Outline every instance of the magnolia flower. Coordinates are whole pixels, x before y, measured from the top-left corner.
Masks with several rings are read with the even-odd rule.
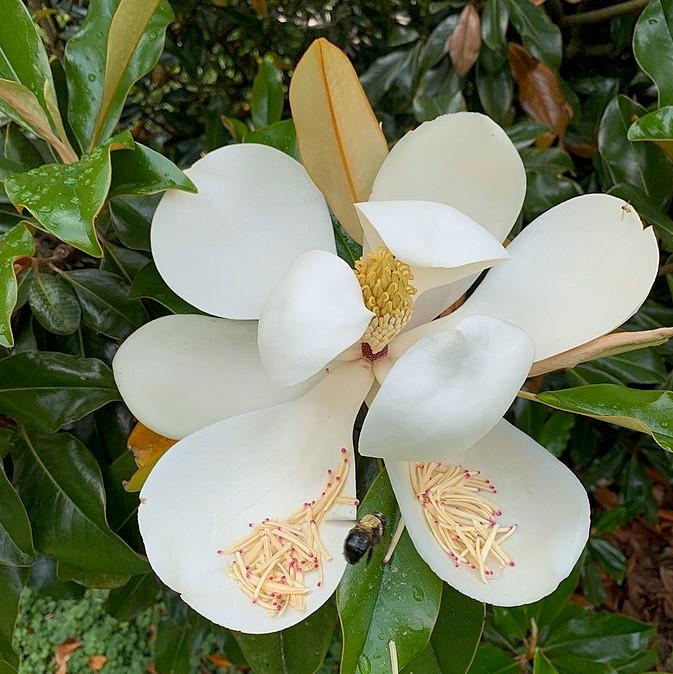
[[[500,245],[519,215],[525,192],[525,173],[517,151],[502,130],[484,115],[457,112],[423,124],[396,144],[378,171],[369,201],[356,205],[364,232],[364,253],[353,269],[336,255],[331,219],[323,198],[299,162],[273,149],[253,144],[228,146],[208,154],[187,171],[200,193],[169,192],[162,198],[151,226],[153,259],[166,282],[181,297],[209,315],[171,315],[146,324],[123,343],[113,363],[119,390],[134,415],[151,430],[180,441],[156,464],[141,493],[139,524],[150,562],[159,577],[197,611],[220,625],[254,634],[281,630],[303,619],[330,598],[346,567],[340,551],[355,514],[352,433],[363,400],[370,406],[359,440],[359,453],[384,459],[408,532],[419,553],[439,577],[473,598],[503,607],[532,602],[552,592],[574,567],[589,535],[589,506],[586,492],[575,476],[543,447],[503,419],[534,362],[585,343],[618,327],[638,309],[655,279],[659,253],[653,232],[623,200],[595,193],[566,201],[530,223],[506,250]],[[465,304],[448,316],[429,322],[463,293],[480,271],[493,266]]]

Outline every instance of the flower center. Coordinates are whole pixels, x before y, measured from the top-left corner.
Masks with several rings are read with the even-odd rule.
[[[399,260],[385,247],[380,247],[368,253],[355,262],[355,273],[361,287],[366,307],[375,314],[371,320],[362,339],[363,344],[368,345],[373,358],[386,347],[402,329],[413,313],[413,296],[417,291],[411,284],[413,275],[409,266]],[[363,355],[367,357],[363,349]]]
[[[461,563],[478,572],[483,582],[494,575],[491,565],[515,566],[515,562],[511,560],[503,550],[501,545],[516,531],[517,525],[501,526],[495,520],[503,513],[496,505],[482,495],[484,492],[494,494],[496,490],[491,482],[479,477],[481,471],[471,471],[459,466],[446,465],[438,462],[410,463],[410,479],[423,510],[427,522],[436,540],[453,561],[457,568]]]
[[[267,517],[260,523],[249,523],[253,531],[226,550],[217,550],[219,555],[230,554],[235,557],[227,571],[228,575],[237,582],[241,590],[250,597],[252,602],[267,610],[272,615],[281,615],[289,607],[300,610],[305,610],[305,596],[309,591],[304,578],[311,573],[318,573],[317,586],[321,587],[323,580],[323,559],[330,560],[331,556],[321,540],[319,533],[319,527],[325,516],[335,504],[357,505],[358,501],[353,498],[340,496],[349,468],[346,448],[341,448],[343,457],[338,471],[328,470],[328,484],[319,499],[307,502],[287,519],[279,520]]]

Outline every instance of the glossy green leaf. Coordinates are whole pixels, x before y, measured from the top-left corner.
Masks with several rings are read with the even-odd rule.
[[[19,224],[0,237],[0,346],[11,347],[15,344],[11,328],[11,316],[17,302],[17,282],[13,264],[17,258],[34,255],[35,250],[34,241],[30,232],[24,224]]]
[[[125,542],[109,529],[105,513],[105,495],[100,469],[94,457],[80,441],[67,433],[51,434],[39,433],[22,429],[20,435],[15,436],[11,452],[16,464],[16,486],[29,514],[33,529],[35,549],[62,562],[92,573],[131,575],[146,573],[148,569],[147,562],[129,548]]]
[[[444,583],[442,591],[442,597],[439,614],[430,641],[430,646],[440,670],[441,674],[464,674],[469,668],[474,658],[484,626],[485,606],[481,603],[473,600]]]
[[[257,130],[279,121],[282,115],[284,100],[284,96],[282,72],[277,68],[271,55],[266,55],[260,62],[258,71],[252,86],[251,110],[253,125]]]
[[[158,198],[130,198],[118,197],[110,200],[110,213],[115,230],[120,240],[126,247],[147,252],[151,251],[150,240],[150,229],[152,217],[158,203]]]
[[[117,153],[112,154],[112,179],[109,192],[109,197],[120,195],[151,195],[170,189],[183,190],[189,192],[197,192],[197,188],[187,176],[171,161],[159,153],[137,142],[134,151]]]
[[[673,193],[673,166],[661,149],[650,143],[632,143],[626,136],[633,119],[645,113],[644,108],[625,96],[617,96],[608,104],[600,123],[598,138],[598,149],[612,184],[626,183],[633,186],[648,196],[654,207],[666,210]]]
[[[656,141],[673,141],[673,105],[667,105],[656,110],[645,114],[638,118],[630,127],[628,133],[628,139],[632,141],[643,141],[647,140]]]
[[[119,574],[112,571],[91,570],[62,560],[57,561],[57,578],[60,583],[74,583],[88,588],[105,589],[110,590],[119,588],[124,586],[130,582],[131,576],[127,574]]]
[[[669,67],[673,57],[673,2],[669,0],[651,0],[641,14],[634,30],[633,41],[633,52],[639,66],[652,80],[656,84],[659,95],[659,106],[673,105],[673,70]]]
[[[554,408],[586,416],[651,435],[662,448],[673,451],[673,392],[669,391],[632,389],[614,384],[598,384],[554,391],[547,391],[537,394],[526,394],[526,397]]]
[[[28,300],[34,316],[45,329],[55,334],[64,335],[72,334],[78,329],[81,318],[81,310],[73,290],[59,278],[50,274],[36,273],[31,279],[28,291]]]
[[[657,384],[666,377],[666,367],[662,358],[655,348],[645,348],[624,353],[606,358],[602,358],[579,365],[567,372],[568,382],[574,386],[603,383],[626,384]]]
[[[20,596],[25,582],[25,573],[19,568],[0,565],[0,604],[0,672],[11,672],[19,663],[19,659],[12,645],[12,637],[18,616]]]
[[[504,129],[512,142],[518,150],[528,147],[534,144],[537,138],[545,134],[548,130],[546,126],[530,119],[526,119],[516,123]]]
[[[399,511],[386,473],[381,473],[373,483],[361,506],[358,515],[374,511],[384,512],[388,520],[388,530],[374,554],[370,564],[358,564],[348,568],[337,591],[337,603],[343,632],[343,646],[341,668],[341,674],[353,674],[364,671],[376,672],[390,671],[389,641],[395,641],[399,664],[401,669],[425,649],[439,613],[443,584],[419,556],[405,531],[388,565],[382,565],[382,559],[399,519]]]
[[[148,320],[147,313],[140,302],[130,298],[130,286],[120,277],[105,271],[93,269],[84,269],[70,272],[62,272],[62,277],[71,284],[79,300],[82,310],[84,324],[96,331],[110,337],[120,339],[126,337]]]
[[[421,51],[419,63],[419,73],[424,74],[429,70],[434,67],[445,57],[448,52],[447,41],[457,24],[459,18],[459,14],[451,14],[438,23],[428,37]]]
[[[30,569],[28,578],[27,585],[31,590],[40,595],[50,597],[56,599],[76,599],[81,598],[85,591],[84,587],[71,583],[67,583],[59,581],[57,575],[57,565],[56,561],[44,556],[39,556],[36,561]]]
[[[104,251],[104,255],[101,267],[102,270],[121,276],[131,283],[140,270],[150,261],[148,256],[141,252],[113,244],[106,240],[103,245]]]
[[[655,229],[664,237],[673,237],[673,220],[662,210],[653,205],[652,200],[644,192],[630,184],[624,183],[618,183],[609,189],[608,193],[620,197],[634,206],[641,218],[650,224],[654,225]]]
[[[39,430],[53,432],[67,424],[80,419],[111,401],[120,399],[111,371],[103,362],[92,358],[81,358],[67,354],[34,351],[16,354],[0,361],[0,412]]]
[[[556,205],[574,197],[582,193],[581,187],[569,177],[555,175],[542,171],[530,171],[526,171],[527,189],[524,204],[524,213],[527,220],[532,220]]]
[[[484,644],[478,648],[473,662],[467,674],[520,674],[521,670],[519,663],[511,654],[507,653],[496,647],[489,644]]]
[[[57,151],[62,159],[70,162],[75,161],[77,157],[71,147],[59,139],[53,131],[47,114],[40,105],[38,98],[25,86],[12,80],[0,79],[0,112],[9,118],[50,143]]]
[[[28,139],[17,124],[10,123],[5,127],[4,142],[4,146],[5,158],[21,169],[16,172],[23,172],[38,167],[45,163],[45,158],[38,147],[39,139]]]
[[[506,45],[506,34],[509,21],[509,3],[501,0],[486,0],[483,11],[481,20],[482,38],[487,47],[494,50],[503,49]]]
[[[31,526],[24,506],[5,473],[1,459],[0,462],[0,565],[21,566],[30,566],[35,560],[35,553],[33,545]]]
[[[283,631],[267,634],[252,635],[234,632],[236,640],[245,658],[255,674],[312,674],[318,670],[323,662],[332,640],[337,622],[337,612],[333,601],[329,601],[318,610],[296,625]]]
[[[538,6],[530,2],[523,2],[519,0],[509,0],[509,16],[511,23],[519,34],[524,45],[532,55],[555,70],[560,67],[562,56],[562,39],[560,29],[548,17],[543,6]]]
[[[509,67],[505,66],[495,72],[491,72],[483,66],[483,57],[488,47],[483,47],[477,66],[476,77],[476,84],[480,102],[486,113],[501,125],[506,125],[513,118],[512,107],[514,88],[513,81]]]
[[[107,603],[107,612],[117,620],[127,622],[137,617],[139,613],[154,605],[160,590],[160,584],[153,573],[133,577],[125,586],[111,591],[108,596]]]
[[[183,300],[170,289],[160,275],[154,262],[149,262],[139,271],[132,284],[129,296],[134,299],[138,299],[142,298],[155,300],[174,313],[189,314],[198,314],[203,313]]]
[[[401,674],[443,674],[435,655],[435,653],[432,647],[428,645],[429,646],[410,662],[401,672]],[[460,673],[465,674],[465,669]]]
[[[98,257],[102,256],[102,249],[96,235],[94,222],[105,202],[111,178],[110,153],[112,149],[133,148],[134,142],[129,132],[126,132],[73,164],[51,164],[34,169],[26,173],[13,175],[5,181],[5,189],[12,202],[20,211],[24,208],[30,210],[41,228],[88,254]]]
[[[45,85],[54,92],[54,85],[47,55],[35,25],[24,2],[20,0],[3,0],[3,19],[0,23],[0,77],[18,82],[27,87],[38,99],[43,109],[47,110],[45,98]]]
[[[554,456],[558,458],[564,451],[568,444],[575,419],[573,415],[562,412],[556,412],[549,417],[542,428],[540,433],[537,437],[538,442],[544,446]]]
[[[561,625],[551,633],[544,646],[545,655],[553,662],[563,656],[572,656],[585,658],[593,662],[608,663],[630,658],[633,654],[646,649],[656,633],[656,628],[623,615],[586,613],[583,617],[573,619]]]
[[[533,674],[559,674],[558,670],[553,665],[542,651],[539,648],[535,650],[533,665]]]
[[[296,134],[293,121],[290,119],[276,122],[266,127],[257,129],[246,133],[243,139],[244,143],[256,143],[270,146],[282,151],[294,158],[299,159],[299,154],[296,139]]]
[[[125,100],[132,85],[155,66],[163,49],[165,28],[173,19],[173,13],[167,0],[92,0],[86,18],[78,32],[68,41],[65,53],[65,66],[69,91],[68,114],[70,125],[83,151],[88,152],[112,135],[118,122]]]
[[[166,599],[168,611],[162,617],[157,626],[155,653],[155,663],[161,674],[193,674],[192,658],[202,642],[207,623],[202,617],[192,610],[177,596],[170,593]]]

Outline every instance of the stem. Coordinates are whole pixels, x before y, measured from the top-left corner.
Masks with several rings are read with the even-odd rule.
[[[405,528],[405,523],[402,517],[399,521],[398,525],[389,547],[383,559],[383,565],[388,564]]]
[[[616,16],[632,12],[638,11],[648,4],[648,0],[626,0],[628,1],[598,9],[565,16],[562,21],[563,25],[568,26],[595,23],[608,20]]]

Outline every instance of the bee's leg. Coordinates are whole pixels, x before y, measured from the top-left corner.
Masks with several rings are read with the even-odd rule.
[[[367,555],[367,559],[366,564],[368,567],[370,563],[373,555],[374,549],[373,547],[369,547]]]

